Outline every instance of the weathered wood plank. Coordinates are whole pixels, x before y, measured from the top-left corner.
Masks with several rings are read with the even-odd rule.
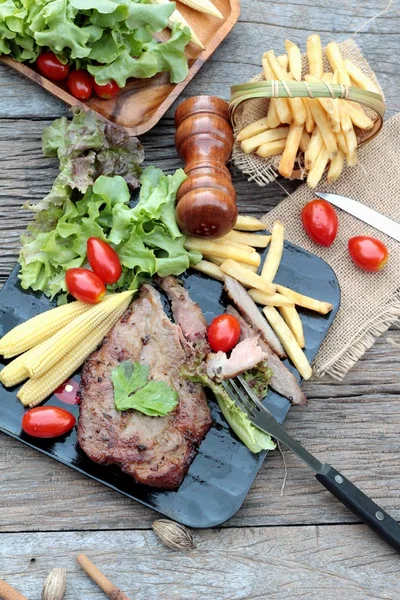
[[[307,382],[305,390],[309,398],[309,405],[304,408],[292,408],[286,421],[288,431],[321,459],[334,465],[400,520],[400,481],[398,475],[398,465],[400,461],[400,439],[398,434],[400,427],[400,356],[397,348],[387,341],[391,337],[400,345],[400,331],[391,331],[377,342],[341,384],[327,380]],[[29,531],[71,529],[79,525],[79,529],[141,529],[149,526],[157,514],[3,435],[0,435],[0,482],[1,496],[0,531]],[[288,477],[283,498],[280,494],[284,471],[281,457],[277,451],[270,454],[257,477],[241,510],[225,526],[271,525],[354,522],[355,518],[314,480],[311,472],[295,457],[284,449],[288,470]],[[40,519],[32,518],[34,514],[41,514]]]
[[[195,533],[196,549],[186,553],[172,551],[162,546],[151,531],[86,533],[80,532],[61,533],[1,534],[1,577],[16,587],[30,599],[39,598],[44,579],[50,570],[56,567],[66,567],[68,575],[66,600],[102,600],[104,595],[79,568],[75,561],[77,554],[83,551],[133,600],[237,600],[263,600],[267,598],[282,600],[305,598],[309,600],[336,600],[340,597],[356,600],[397,600],[399,592],[398,555],[364,526],[321,526],[256,528],[223,530],[210,530]]]
[[[307,36],[311,33],[319,31],[325,44],[332,40],[341,41],[349,37],[370,18],[382,9],[374,0],[367,0],[362,3],[351,3],[345,6],[341,0],[333,0],[328,3],[323,0],[314,0],[303,3],[280,0],[272,3],[255,0],[244,0],[242,4],[242,13],[239,21],[232,32],[185,90],[182,97],[198,94],[214,94],[228,98],[230,84],[243,82],[254,76],[260,69],[262,52],[272,47],[277,51],[283,51],[283,42],[286,36],[304,47]],[[399,87],[399,74],[397,68],[398,39],[400,11],[394,2],[390,11],[366,27],[355,38],[383,84],[390,113],[400,110],[400,99],[397,91]],[[0,72],[0,87],[3,95],[0,109],[0,118],[54,118],[66,113],[65,106],[38,87],[1,65]]]

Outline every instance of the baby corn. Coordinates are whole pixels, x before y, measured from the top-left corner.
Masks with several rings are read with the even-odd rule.
[[[221,19],[224,18],[222,14],[214,5],[210,0],[181,0],[182,3],[190,7],[199,12],[205,13]]]
[[[66,326],[48,340],[45,345],[34,352],[25,363],[25,365],[31,377],[38,377],[44,374],[65,356],[70,352],[85,338],[103,322],[107,317],[115,312],[126,300],[131,300],[134,291],[128,291],[107,296],[102,302],[94,305],[87,311]]]
[[[90,309],[91,305],[81,302],[71,302],[71,303],[55,308],[40,314],[17,326],[3,336],[0,342],[0,353],[6,358],[10,358],[26,351],[52,336],[78,316]]]
[[[47,371],[39,377],[32,378],[25,383],[19,391],[17,395],[23,405],[33,407],[39,404],[46,398],[69,377],[73,374],[102,341],[105,336],[122,315],[129,305],[133,292],[132,292],[113,313],[109,315],[93,330],[89,333],[75,346],[73,350],[66,355]]]
[[[202,50],[205,48],[201,41],[191,27],[187,21],[179,11],[175,9],[169,18],[168,23],[171,28],[174,23],[179,23],[183,26],[189,28],[191,36],[191,41]],[[151,4],[168,4],[170,0],[149,0]]]

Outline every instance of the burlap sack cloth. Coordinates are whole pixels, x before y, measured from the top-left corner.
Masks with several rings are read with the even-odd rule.
[[[284,200],[274,209],[264,216],[263,220],[270,229],[275,219],[280,219],[285,225],[286,239],[319,256],[333,268],[341,288],[341,307],[315,360],[313,367],[316,376],[328,374],[339,381],[374,342],[383,333],[400,317],[400,243],[337,208],[339,227],[337,238],[331,247],[325,248],[314,244],[305,233],[301,221],[301,210],[306,203],[316,196],[304,183],[294,194]],[[358,152],[359,164],[355,167],[345,168],[339,180],[329,186],[324,178],[318,186],[318,191],[329,191],[355,199],[400,223],[400,113],[385,123],[381,132],[374,140],[361,147]],[[366,273],[357,268],[351,261],[347,248],[348,238],[357,235],[371,235],[383,241],[389,249],[389,262],[380,273]],[[276,175],[262,160],[263,170],[253,170],[252,179],[260,178],[265,183]]]
[[[306,203],[315,197],[313,191],[304,184],[293,194],[284,200],[274,209],[264,216],[263,220],[270,228],[275,219],[280,219],[285,225],[285,239],[319,256],[331,266],[338,278],[341,290],[341,306],[334,322],[314,362],[314,372],[318,377],[327,374],[340,380],[374,342],[383,333],[400,317],[400,243],[337,208],[339,224],[338,235],[331,247],[325,248],[314,244],[305,233],[301,221],[301,210]],[[321,181],[318,191],[327,191],[355,199],[400,223],[400,113],[385,123],[381,132],[374,140],[359,149],[359,164],[355,167],[345,168],[340,179],[331,185]],[[389,262],[380,273],[366,273],[357,268],[351,261],[347,248],[348,239],[357,235],[371,235],[383,241],[389,250]]]

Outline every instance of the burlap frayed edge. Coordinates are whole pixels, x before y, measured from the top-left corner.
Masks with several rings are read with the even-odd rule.
[[[353,338],[341,352],[331,358],[326,364],[322,365],[318,368],[314,368],[314,376],[319,377],[327,375],[340,382],[346,374],[363,355],[367,350],[373,346],[377,338],[386,332],[400,317],[400,290],[395,295],[392,303],[380,314],[364,325],[362,330],[356,333]]]

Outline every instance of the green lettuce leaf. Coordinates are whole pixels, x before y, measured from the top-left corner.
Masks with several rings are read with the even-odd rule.
[[[192,371],[186,366],[183,373],[191,381],[198,382],[212,391],[226,420],[237,436],[252,452],[257,453],[263,450],[275,449],[275,444],[269,435],[263,432],[252,424],[245,413],[240,410],[235,403],[226,392],[220,383],[217,383],[207,376],[204,366],[200,365]]]
[[[153,36],[168,26],[169,19],[176,7],[175,2],[153,3],[148,0],[0,0],[0,52],[11,55],[15,60],[34,62],[44,47],[54,51],[63,63],[68,62],[79,68],[85,68],[95,76],[97,83],[102,84],[114,79],[121,87],[125,85],[127,77],[148,78],[159,72],[169,72],[171,82],[181,81],[187,76],[188,66],[184,50],[190,39],[190,30],[174,23],[170,39],[159,43]]]
[[[123,362],[112,370],[111,375],[114,391],[114,400],[116,409],[120,411],[134,409],[150,416],[164,416],[173,410],[177,406],[178,400],[178,393],[162,381],[148,380],[149,367],[139,363]]]

